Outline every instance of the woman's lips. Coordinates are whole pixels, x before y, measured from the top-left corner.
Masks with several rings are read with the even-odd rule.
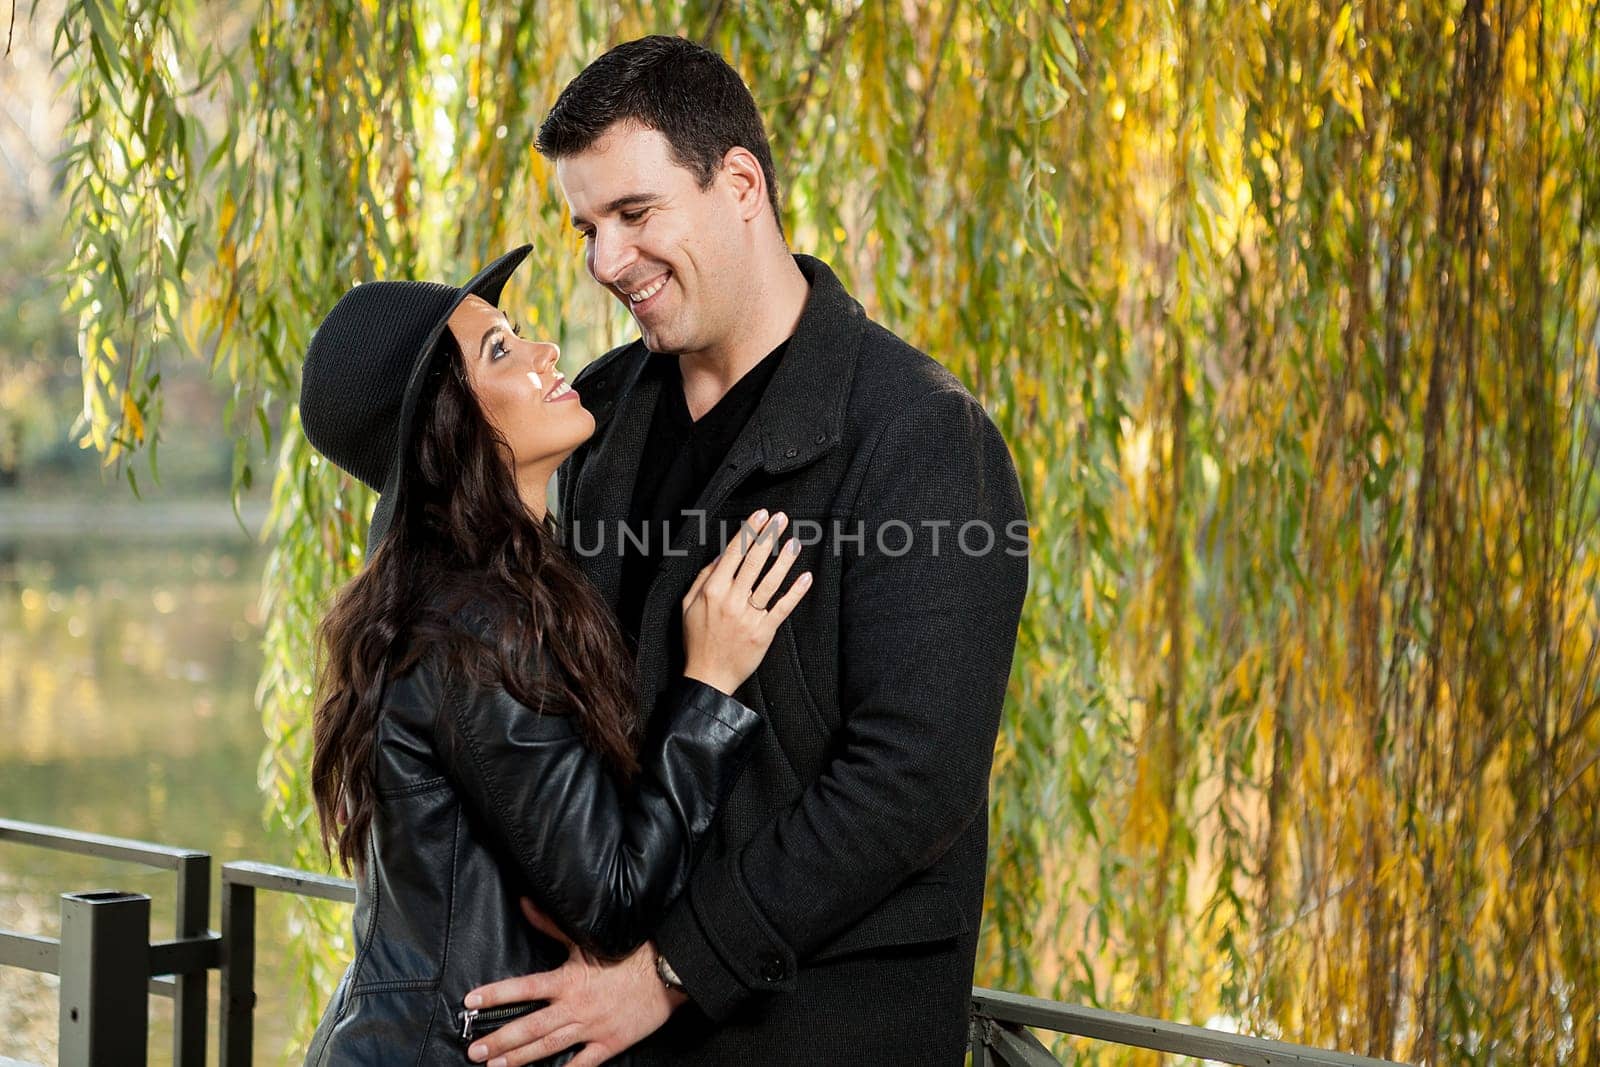
[[[563,376],[558,373],[556,382],[542,400],[546,403],[559,403],[569,399],[575,399],[578,395]]]

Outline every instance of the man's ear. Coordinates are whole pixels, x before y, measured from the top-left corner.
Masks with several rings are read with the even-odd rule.
[[[743,220],[750,221],[757,217],[768,204],[765,175],[758,160],[749,150],[735,145],[727,151],[723,160],[721,178],[728,182]]]

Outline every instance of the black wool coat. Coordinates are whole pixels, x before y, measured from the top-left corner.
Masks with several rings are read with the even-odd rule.
[[[951,373],[870,319],[823,262],[796,255],[811,292],[791,343],[756,411],[697,502],[706,520],[685,522],[645,600],[637,665],[640,706],[648,709],[670,682],[671,647],[681,648],[681,601],[693,579],[745,517],[760,507],[786,512],[806,546],[790,574],[813,571],[815,584],[777,636],[763,664],[737,694],[768,722],[684,892],[662,917],[653,940],[683,980],[692,1001],[628,1058],[644,1063],[960,1063],[984,888],[989,775],[1027,581],[1028,527],[1018,479],[1005,442],[983,408]],[[637,340],[592,362],[574,381],[598,428],[558,472],[559,511],[567,545],[606,600],[616,607],[621,577],[620,539],[658,391],[655,376],[639,374],[649,354]]]

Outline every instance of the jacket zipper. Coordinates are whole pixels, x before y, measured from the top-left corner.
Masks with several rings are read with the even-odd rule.
[[[537,1005],[529,1001],[486,1009],[464,1009],[458,1012],[460,1023],[460,1036],[463,1041],[470,1041],[476,1036],[493,1031],[513,1019],[532,1012]]]

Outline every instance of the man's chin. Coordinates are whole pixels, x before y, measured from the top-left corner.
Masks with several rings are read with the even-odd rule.
[[[635,322],[640,331],[642,341],[649,351],[656,354],[676,354],[682,351],[681,339],[669,331],[662,328],[661,324],[648,325],[639,321],[636,316]]]

